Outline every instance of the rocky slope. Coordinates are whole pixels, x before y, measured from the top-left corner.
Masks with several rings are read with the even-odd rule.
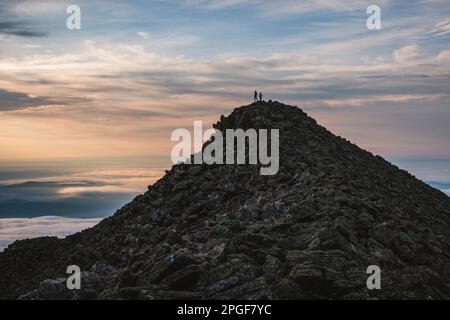
[[[280,128],[280,170],[276,176],[261,176],[257,165],[176,165],[161,179],[141,195],[93,228],[63,239],[45,238],[15,242],[0,254],[0,299],[171,299],[176,298],[199,299],[287,299],[450,298],[450,198],[385,161],[332,134],[296,107],[271,102],[254,104],[235,109],[232,114],[218,122],[216,128]],[[79,265],[82,270],[82,290],[69,291],[65,285],[67,265]],[[378,265],[382,271],[381,290],[368,290],[366,269],[370,265]]]

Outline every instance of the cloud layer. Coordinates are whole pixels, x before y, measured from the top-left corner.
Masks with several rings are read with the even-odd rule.
[[[131,169],[103,169],[71,174],[72,175],[57,176],[28,179],[0,180],[0,218],[25,217],[34,217],[51,215],[82,218],[103,217],[111,215],[119,208],[131,200],[138,194],[145,192],[148,185],[152,183],[162,175],[163,170]]]
[[[61,238],[66,236],[94,226],[102,220],[100,218],[84,219],[77,219],[52,216],[43,216],[45,217],[31,218],[22,218],[0,219],[0,251],[1,251],[16,240],[28,239],[46,236],[56,236]]]

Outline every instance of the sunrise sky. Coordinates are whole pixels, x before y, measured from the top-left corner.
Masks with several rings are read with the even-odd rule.
[[[0,217],[16,218],[49,215],[91,218],[108,215],[158,178],[170,164],[171,133],[174,128],[192,128],[193,120],[203,120],[207,126],[234,108],[251,102],[253,90],[258,89],[268,98],[299,106],[333,132],[346,137],[360,146],[395,162],[427,181],[443,183],[443,190],[450,188],[450,143],[450,7],[447,0],[370,1],[316,0],[180,0],[130,1],[84,0],[62,1],[0,0],[0,190]],[[382,29],[369,31],[366,26],[366,7],[374,3],[381,7]],[[81,30],[66,29],[67,8],[72,3],[81,7]]]

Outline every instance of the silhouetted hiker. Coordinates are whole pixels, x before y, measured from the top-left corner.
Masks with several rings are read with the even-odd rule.
[[[259,94],[259,101],[262,101],[263,96],[261,92]]]
[[[256,90],[255,89],[254,96],[254,102],[257,102],[258,100],[258,94]]]

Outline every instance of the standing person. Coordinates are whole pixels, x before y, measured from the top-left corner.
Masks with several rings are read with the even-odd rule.
[[[261,92],[259,94],[259,101],[262,101],[263,96]]]
[[[256,90],[255,89],[254,96],[254,102],[257,102],[258,100],[258,94]]]

